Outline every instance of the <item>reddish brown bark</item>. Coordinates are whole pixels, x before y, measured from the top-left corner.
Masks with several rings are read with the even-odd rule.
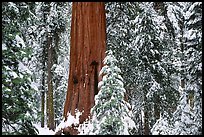
[[[102,62],[105,56],[106,45],[105,12],[105,7],[104,3],[100,2],[73,2],[72,9],[71,37],[70,62],[69,77],[68,82],[68,86],[65,104],[64,107],[64,116],[66,121],[68,111],[73,115],[75,115],[75,109],[80,110],[78,111],[83,112],[80,118],[80,123],[83,123],[85,119],[89,116],[91,107],[94,105],[94,95],[98,93],[98,81],[102,80],[98,75],[102,67]]]

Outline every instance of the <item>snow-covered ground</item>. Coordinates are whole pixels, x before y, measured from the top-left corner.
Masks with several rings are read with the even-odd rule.
[[[34,126],[38,129],[39,133],[38,135],[53,135],[56,133],[52,130],[50,130],[46,127],[42,128],[40,124],[34,124]]]
[[[46,127],[42,128],[40,124],[41,123],[35,124],[33,125],[38,129],[39,133],[38,135],[54,135],[58,130],[59,132],[59,130],[72,125],[73,124],[77,125],[79,122],[79,117],[82,113],[78,111],[76,111],[76,117],[72,116],[69,112],[68,115],[69,115],[66,122],[65,123],[63,119],[60,124],[56,127],[55,131],[50,130]]]

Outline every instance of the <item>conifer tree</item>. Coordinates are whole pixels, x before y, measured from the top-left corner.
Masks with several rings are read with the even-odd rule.
[[[202,3],[200,2],[192,2],[191,4],[190,2],[186,13],[186,24],[185,22],[186,27],[187,35],[184,36],[186,40],[186,47],[183,49],[187,52],[185,52],[186,62],[186,88],[191,109],[194,114],[194,119],[195,123],[194,134],[202,134],[202,57],[202,7]]]
[[[155,3],[151,2],[149,3],[135,2],[133,3],[107,3],[107,8],[108,12],[107,17],[107,21],[108,49],[112,49],[116,53],[116,57],[119,61],[118,65],[121,69],[124,80],[124,86],[127,91],[128,95],[128,99],[134,108],[135,120],[137,124],[137,130],[135,130],[135,134],[143,134],[142,126],[142,116],[141,112],[144,106],[146,107],[152,105],[150,106],[154,108],[152,112],[151,111],[146,111],[149,113],[149,124],[146,124],[146,134],[150,134],[149,133],[147,125],[152,126],[160,116],[160,114],[165,114],[167,111],[169,116],[176,108],[177,102],[179,98],[178,88],[177,90],[178,81],[175,76],[176,72],[172,62],[173,58],[173,51],[172,45],[174,45],[174,40],[171,31],[172,26],[168,26],[170,22],[166,18],[165,14],[162,14],[161,7],[157,7],[157,12],[155,8]],[[117,12],[112,12],[112,8],[115,11],[119,11]],[[146,108],[148,110],[151,108]],[[143,104],[148,103],[145,105]]]
[[[47,115],[43,113],[46,106],[47,106],[48,100],[52,100],[52,99],[48,99],[48,93],[47,95],[48,87],[48,80],[47,76],[48,74],[47,70],[49,69],[49,78],[52,82],[51,81],[52,85],[49,85],[49,91],[52,91],[53,97],[53,105],[55,109],[53,111],[55,112],[54,116],[54,120],[58,125],[62,118],[62,111],[63,103],[65,99],[65,94],[64,90],[66,90],[67,82],[68,69],[69,63],[68,64],[69,56],[69,35],[68,37],[70,26],[70,20],[71,13],[70,15],[71,8],[70,3],[58,2],[59,3],[53,2],[49,3],[45,2],[35,2],[36,7],[35,9],[36,19],[36,23],[34,27],[33,26],[35,36],[33,39],[33,56],[32,60],[33,62],[32,69],[35,73],[35,83],[38,83],[41,96],[39,92],[36,96],[36,100],[41,98],[41,105],[37,104],[36,103],[38,114],[40,114],[42,128],[44,125],[44,121],[49,119],[48,118],[49,113],[47,108]],[[52,62],[53,63],[49,64],[48,59]],[[51,48],[51,49],[48,48],[48,42]],[[49,52],[49,59],[48,56],[48,50]],[[47,121],[46,124],[50,122]],[[49,32],[49,37],[48,35]],[[46,96],[46,101],[45,99]]]
[[[174,112],[173,117],[173,127],[171,132],[170,133],[170,134],[175,135],[190,135],[195,134],[192,129],[194,123],[193,122],[193,114],[190,110],[190,105],[188,103],[188,97],[186,93],[187,92],[182,92],[181,98],[180,99],[180,103],[177,107],[177,110]]]
[[[129,130],[131,126],[134,126],[134,122],[131,119],[129,113],[130,115],[130,104],[125,101],[124,98],[126,91],[125,91],[122,77],[120,75],[121,71],[117,66],[117,61],[113,54],[111,50],[107,51],[107,55],[104,60],[104,64],[105,64],[101,70],[99,75],[103,75],[102,81],[100,81],[98,85],[100,89],[98,94],[95,97],[95,104],[91,111],[92,116],[93,130],[88,134],[105,135],[120,135],[129,134]]]
[[[2,134],[7,135],[32,135],[37,134],[37,129],[33,125],[34,120],[33,113],[32,104],[34,101],[33,95],[35,91],[31,84],[32,80],[32,73],[27,66],[28,62],[31,58],[31,54],[32,52],[31,48],[25,39],[27,31],[25,28],[29,28],[32,22],[31,19],[31,15],[32,11],[31,10],[30,5],[24,2],[3,2],[2,5],[2,66]]]
[[[174,86],[173,80],[171,76],[172,75],[173,63],[171,62],[172,58],[171,56],[172,52],[170,46],[173,46],[168,43],[166,37],[168,37],[167,28],[163,21],[164,21],[164,17],[159,15],[158,14],[153,7],[154,7],[154,3],[150,2],[151,3],[147,3],[141,2],[143,3],[139,3],[139,7],[140,11],[135,19],[135,38],[131,44],[131,45],[134,50],[133,54],[136,54],[135,58],[137,61],[136,70],[138,71],[135,73],[138,77],[137,83],[138,85],[138,89],[143,92],[143,98],[144,116],[145,114],[144,123],[144,134],[151,134],[150,130],[158,118],[166,112],[170,115],[173,109],[175,108],[178,96],[178,91]],[[154,110],[150,111],[152,107]],[[142,87],[140,83],[143,83]]]
[[[167,6],[168,12],[168,16],[173,26],[173,30],[175,35],[175,43],[177,50],[178,57],[176,56],[177,60],[181,60],[176,67],[178,70],[179,77],[181,81],[179,86],[180,92],[180,96],[179,104],[177,108],[172,117],[168,118],[169,120],[165,122],[166,117],[157,121],[157,122],[153,127],[152,131],[155,134],[181,134],[179,135],[186,134],[190,135],[197,134],[195,135],[202,134],[202,123],[201,125],[202,113],[201,103],[202,97],[201,98],[202,93],[201,84],[202,80],[201,71],[202,70],[201,63],[201,39],[202,41],[201,34],[202,34],[201,29],[201,15],[202,17],[201,8],[202,4],[198,2],[192,3],[174,3],[167,3],[168,7]],[[163,128],[159,128],[164,122],[165,126]]]

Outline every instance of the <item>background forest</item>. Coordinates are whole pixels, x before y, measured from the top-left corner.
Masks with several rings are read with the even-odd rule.
[[[87,122],[90,126],[82,126],[80,134],[119,134],[142,135],[156,135],[160,134],[165,135],[202,135],[202,15],[202,2],[105,2],[106,17],[107,55],[103,62],[107,65],[100,72],[108,75],[97,85],[102,87],[95,98],[96,103],[92,110],[93,117],[92,121]],[[63,120],[63,112],[68,83],[70,56],[70,37],[72,10],[72,2],[2,2],[2,135],[20,135],[24,134],[28,135],[39,134],[36,125],[56,131],[58,126]],[[105,108],[103,101],[113,105],[113,109],[107,108],[100,112],[99,107]],[[114,91],[111,95],[116,97],[110,101],[107,98],[109,87]],[[107,110],[110,115],[118,119],[110,118],[103,118]],[[127,104],[122,107],[113,104],[118,104],[121,102]],[[129,108],[132,112],[127,116]],[[126,95],[126,102],[122,100]],[[117,123],[111,125],[110,122]],[[131,126],[126,123],[131,122]]]

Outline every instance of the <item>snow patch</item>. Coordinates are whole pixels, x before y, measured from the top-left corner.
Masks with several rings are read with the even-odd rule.
[[[40,124],[33,124],[38,130],[39,131],[38,135],[53,135],[56,133],[52,130],[50,130],[46,127],[42,128]]]
[[[56,132],[66,127],[68,127],[72,125],[72,124],[77,125],[79,124],[79,116],[83,113],[77,110],[76,111],[76,116],[70,115],[72,114],[68,112],[67,116],[68,114],[67,120],[66,122],[64,118],[63,121],[59,124],[55,130],[55,132]]]
[[[17,43],[17,47],[21,47],[22,45],[22,48],[25,48],[26,47],[24,42],[22,38],[21,39],[19,35],[16,35],[15,40],[16,38]],[[20,45],[21,43],[21,46]]]
[[[9,72],[11,76],[15,77],[14,78],[14,79],[18,77],[17,73],[13,71],[12,71],[10,72]]]
[[[31,88],[32,88],[37,91],[38,91],[38,88],[37,83],[33,82],[31,82]]]
[[[2,44],[2,51],[5,50],[7,50],[6,44]]]
[[[18,68],[21,72],[25,72],[31,75],[32,75],[32,73],[28,68],[28,67],[23,64],[23,63],[19,61]]]

